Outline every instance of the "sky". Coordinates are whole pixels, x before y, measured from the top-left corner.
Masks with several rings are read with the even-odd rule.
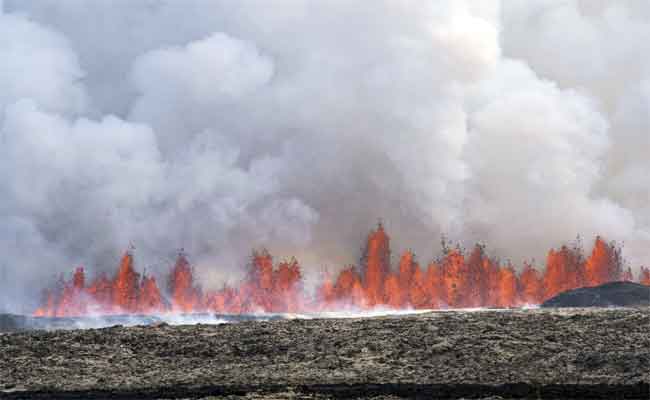
[[[187,253],[204,287],[215,287],[241,278],[252,248],[267,247],[277,260],[296,255],[311,282],[325,267],[334,270],[359,261],[367,233],[381,220],[390,235],[394,258],[410,247],[423,264],[439,253],[441,234],[467,247],[480,240],[491,255],[518,264],[533,259],[540,268],[548,250],[581,236],[587,251],[598,234],[622,244],[624,255],[634,271],[650,262],[650,40],[650,2],[633,0],[421,1],[162,1],[0,0],[0,309],[23,310],[33,306],[41,288],[79,264],[91,271],[112,271],[125,250],[133,245],[138,269],[157,275],[166,272],[180,248]]]

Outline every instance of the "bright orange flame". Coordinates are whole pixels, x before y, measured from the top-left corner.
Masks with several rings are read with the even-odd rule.
[[[543,283],[542,278],[537,270],[533,268],[530,264],[526,264],[519,278],[520,296],[522,302],[526,304],[536,304],[540,303],[543,297]]]
[[[180,253],[167,280],[167,298],[161,293],[154,277],[142,276],[134,270],[132,253],[124,253],[115,277],[111,280],[103,274],[88,284],[82,267],[77,268],[70,281],[60,279],[55,288],[46,290],[42,304],[33,314],[40,316],[73,316],[89,314],[192,312],[242,313],[258,312],[294,312],[331,310],[350,307],[364,309],[377,306],[394,308],[497,307],[513,307],[528,304],[537,304],[561,291],[618,280],[633,280],[630,268],[624,270],[620,249],[597,236],[590,257],[585,258],[579,246],[563,246],[558,250],[550,249],[546,261],[546,268],[542,274],[528,263],[518,275],[511,265],[502,265],[486,255],[483,245],[477,245],[466,255],[459,248],[447,249],[441,258],[428,264],[426,270],[421,269],[410,250],[403,253],[395,270],[390,267],[390,239],[380,224],[369,236],[360,268],[348,265],[335,278],[325,272],[314,296],[308,296],[303,289],[301,268],[297,260],[282,261],[275,268],[269,251],[254,252],[245,278],[237,287],[225,286],[218,290],[204,292],[195,281],[193,270],[185,255]],[[650,268],[641,268],[639,282],[650,286]]]
[[[597,237],[591,255],[587,260],[585,264],[585,284],[588,286],[596,286],[610,281],[616,279],[620,279],[622,272],[622,267],[620,250],[613,246],[606,244],[601,237]]]
[[[161,312],[164,310],[162,297],[154,277],[143,277],[142,284],[138,301],[138,313],[148,314]]]
[[[123,311],[129,313],[137,312],[138,291],[139,287],[139,274],[135,272],[133,265],[133,256],[128,252],[123,256],[116,276],[113,285],[113,293],[112,302],[113,308],[117,311]]]
[[[365,257],[366,261],[365,270],[365,286],[364,284],[366,302],[368,306],[372,306],[384,303],[384,282],[390,269],[390,263],[389,238],[384,231],[383,227],[380,223],[377,230],[371,233],[368,238],[368,243]]]
[[[168,288],[171,295],[172,311],[188,313],[199,307],[201,297],[200,290],[194,286],[193,273],[192,269],[184,254],[180,253],[169,278],[168,284]]]
[[[640,279],[640,283],[646,285],[650,286],[650,268],[641,267]]]

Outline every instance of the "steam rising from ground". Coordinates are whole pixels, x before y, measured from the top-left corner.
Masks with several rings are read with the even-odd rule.
[[[37,317],[7,314],[0,314],[0,333],[9,331],[22,330],[49,330],[72,329],[96,329],[115,326],[157,326],[162,324],[173,325],[191,325],[196,324],[215,325],[254,321],[261,322],[283,320],[337,318],[366,318],[411,315],[430,313],[437,313],[458,311],[462,312],[499,311],[511,313],[512,309],[489,309],[485,308],[454,310],[397,310],[378,307],[370,310],[353,309],[349,308],[343,311],[308,313],[304,314],[286,313],[267,313],[263,312],[251,314],[218,314],[204,313],[182,314],[170,314],[166,313],[147,315],[130,314],[126,315],[90,315],[79,317]]]
[[[493,253],[519,263],[580,234],[589,239],[596,233],[625,243],[624,253],[634,269],[650,259],[650,41],[650,5],[645,1],[513,1],[384,2],[220,1],[150,2],[7,0],[0,2],[0,190],[0,309],[19,310],[33,306],[21,295],[80,262],[94,270],[112,269],[129,243],[135,244],[138,264],[155,274],[166,270],[179,247],[190,253],[205,286],[238,279],[251,247],[266,246],[276,255],[297,255],[311,280],[321,267],[357,263],[365,234],[381,216],[394,241],[393,250],[413,247],[424,262],[438,251],[437,238],[443,233],[466,244],[484,240]]]

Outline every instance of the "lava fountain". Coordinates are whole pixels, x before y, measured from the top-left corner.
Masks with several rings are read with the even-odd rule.
[[[444,246],[442,256],[423,267],[416,261],[415,254],[409,250],[403,252],[395,269],[390,265],[390,238],[380,223],[368,236],[367,245],[359,266],[347,266],[335,275],[324,273],[315,294],[309,294],[303,289],[301,268],[296,258],[274,265],[272,256],[266,250],[253,252],[245,277],[237,286],[225,286],[218,290],[203,290],[194,278],[193,270],[184,253],[180,253],[168,276],[166,292],[161,291],[154,277],[136,272],[131,251],[124,254],[113,278],[103,274],[88,283],[83,267],[77,268],[69,281],[61,277],[55,286],[45,290],[41,306],[35,312],[35,316],[65,316],[180,313],[203,313],[208,312],[238,314],[258,312],[283,313],[333,311],[355,309],[365,310],[380,307],[394,309],[439,309],[443,308],[514,307],[537,304],[563,291],[585,286],[595,286],[611,281],[634,280],[630,268],[624,268],[620,247],[597,236],[588,258],[578,245],[549,250],[543,272],[527,263],[518,274],[512,265],[488,257],[484,246],[477,244],[469,252]],[[641,284],[650,285],[650,269],[641,267],[638,279]]]

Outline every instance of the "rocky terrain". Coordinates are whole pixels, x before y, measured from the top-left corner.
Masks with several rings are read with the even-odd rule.
[[[621,307],[629,307],[650,306],[650,286],[640,284],[632,282],[612,282],[594,287],[588,287],[580,288],[563,292],[543,303],[541,307],[610,307],[614,306]]]
[[[650,377],[650,309],[591,309],[551,309],[462,312],[438,312],[415,315],[370,318],[252,321],[215,325],[158,325],[79,330],[36,331],[0,334],[0,398],[145,398],[154,399],[187,398],[387,398],[411,397],[440,398],[648,398]]]

